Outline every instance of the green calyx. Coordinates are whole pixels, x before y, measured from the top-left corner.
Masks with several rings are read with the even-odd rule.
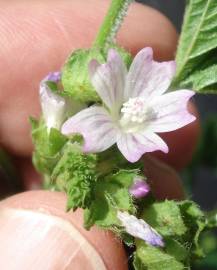
[[[129,6],[132,0],[112,0],[110,7],[101,27],[92,48],[88,49],[81,49],[73,52],[68,59],[65,64],[62,70],[62,82],[64,90],[64,94],[71,97],[75,100],[80,101],[86,103],[96,102],[100,102],[100,99],[90,81],[88,69],[88,66],[91,60],[93,59],[97,60],[101,64],[106,62],[107,55],[109,48],[115,48],[121,55],[123,60],[128,67],[132,60],[131,55],[125,50],[119,46],[115,45],[115,38],[118,31],[120,27],[127,12]]]
[[[107,53],[109,51],[103,48],[97,48],[95,47],[90,49],[81,49],[74,52],[70,56],[64,66],[62,70],[62,82],[64,90],[64,94],[71,97],[75,100],[86,103],[93,102],[100,102],[100,99],[97,93],[91,83],[89,76],[88,66],[91,60],[96,59],[100,63],[106,63]],[[118,50],[127,66],[131,63],[131,58],[130,54],[123,49],[113,45],[112,47]]]
[[[63,147],[68,140],[65,136],[61,134],[59,130],[52,128],[49,133],[45,124],[43,120],[37,120],[31,117],[30,121],[32,128],[32,139],[35,146],[34,152],[33,155],[33,163],[35,167],[38,171],[42,173],[46,176],[50,176],[56,164],[61,156],[61,152]]]

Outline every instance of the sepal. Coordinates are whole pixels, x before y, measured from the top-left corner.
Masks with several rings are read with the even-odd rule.
[[[52,172],[61,155],[61,151],[63,146],[64,146],[68,139],[63,135],[56,129],[52,128],[51,129],[49,133],[47,132],[47,128],[43,120],[37,120],[33,118],[30,118],[30,121],[32,129],[32,139],[34,143],[35,147],[33,155],[33,161],[34,165],[38,171],[48,176],[51,175]]]
[[[75,100],[88,103],[91,102],[100,102],[100,99],[94,88],[91,83],[89,77],[88,66],[91,60],[95,59],[102,63],[106,62],[107,52],[109,50],[102,48],[94,48],[88,49],[80,49],[73,52],[68,59],[65,64],[62,71],[62,82],[64,90],[65,95],[71,97]],[[120,53],[123,59],[128,66],[131,62],[131,58],[130,54],[123,49],[114,45],[110,46],[117,49]]]

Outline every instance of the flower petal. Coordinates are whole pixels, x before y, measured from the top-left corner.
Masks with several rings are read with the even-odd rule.
[[[144,153],[148,152],[152,152],[158,150],[160,150],[166,153],[168,152],[168,148],[165,142],[157,135],[151,132],[146,131],[142,133],[129,134],[131,133],[125,134],[121,133],[118,138],[117,143],[117,145],[120,151],[125,157],[128,161],[133,163],[134,162],[138,161]]]
[[[126,68],[119,53],[113,49],[109,49],[107,61],[105,64],[99,64],[96,60],[92,60],[89,65],[89,72],[91,81],[97,92],[101,98],[104,103],[106,104],[109,109],[115,110],[119,110],[123,102],[123,94],[125,83],[126,72],[127,72]]]
[[[143,220],[141,219],[137,219],[136,217],[125,212],[118,211],[117,216],[118,218],[121,222],[123,227],[125,228],[126,232],[135,237],[143,240],[148,244],[152,245],[153,246],[157,246],[164,247],[164,244],[162,236]]]
[[[59,129],[62,124],[64,120],[67,108],[66,101],[64,98],[56,94],[52,91],[49,88],[45,80],[43,80],[40,85],[40,91],[39,89],[40,95],[40,99],[42,110],[43,115],[46,125],[48,129],[53,128]]]
[[[60,81],[61,77],[61,72],[59,71],[55,71],[57,72],[50,72],[45,79],[47,81],[49,81],[56,82],[56,83]]]
[[[118,131],[112,121],[107,111],[102,107],[97,106],[93,106],[88,108],[81,111],[67,120],[63,125],[61,130],[63,134],[68,135],[75,133],[81,133],[85,141],[84,146],[84,152],[101,152],[107,149],[115,143],[117,137]]]
[[[193,91],[187,90],[180,90],[165,94],[159,97],[154,98],[149,105],[153,110],[156,116],[148,123],[148,128],[155,132],[167,132],[175,130],[180,128],[192,122],[197,118],[188,112],[187,107],[189,99],[195,94]]]
[[[142,97],[150,99],[154,96],[158,96],[165,92],[168,88],[175,73],[175,61],[163,62],[157,62],[153,61],[153,53],[152,48],[147,47],[141,50],[135,57],[128,73],[126,82],[125,95],[125,101],[130,98],[138,97]]]

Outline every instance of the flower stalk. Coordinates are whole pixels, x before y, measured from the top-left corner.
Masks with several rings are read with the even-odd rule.
[[[125,16],[126,16],[129,5],[134,1],[132,0],[112,0],[110,7],[106,16],[103,22],[96,39],[94,43],[94,46],[102,48],[107,46],[115,41],[115,38],[118,31],[122,23]]]

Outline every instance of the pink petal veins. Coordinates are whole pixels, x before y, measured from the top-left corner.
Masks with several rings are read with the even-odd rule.
[[[115,143],[118,132],[117,128],[113,123],[108,113],[104,108],[97,106],[92,106],[92,107],[85,109],[70,118],[63,124],[62,129],[62,134],[69,135],[75,133],[81,133],[85,141],[84,146],[84,152],[101,152],[107,149]]]
[[[180,90],[165,94],[159,97],[157,97],[149,104],[152,108],[155,113],[156,118],[152,119],[148,124],[149,125],[149,129],[155,132],[167,132],[175,130],[180,128],[192,122],[197,118],[188,112],[187,107],[189,99],[194,95],[194,92],[189,90]]]
[[[168,88],[175,73],[176,67],[174,61],[164,62],[157,62],[153,60],[153,53],[152,48],[147,47],[141,50],[135,57],[128,73],[126,82],[125,95],[125,100],[127,100],[131,97],[143,97],[148,100],[155,96],[158,96],[164,93]]]
[[[89,72],[91,81],[96,90],[99,95],[108,108],[112,110],[119,110],[123,102],[123,93],[125,85],[126,69],[121,57],[114,49],[110,49],[108,53],[107,63],[100,65],[96,60],[92,60],[89,65]]]
[[[145,133],[127,134],[123,134],[119,135],[117,142],[117,145],[120,151],[128,161],[133,163],[138,161],[144,153],[160,150],[166,153],[168,152],[168,148],[166,144],[159,136],[154,133],[150,132],[143,132]]]

